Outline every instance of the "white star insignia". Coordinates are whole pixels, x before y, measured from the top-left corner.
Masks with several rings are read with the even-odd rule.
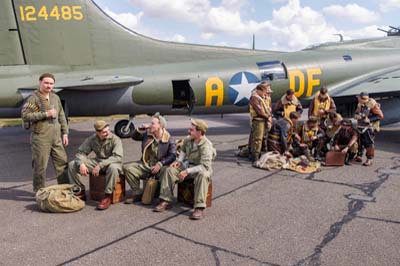
[[[231,85],[229,86],[238,92],[238,94],[234,103],[235,104],[245,98],[248,100],[249,100],[251,92],[256,86],[259,83],[249,83],[247,78],[243,71],[242,73],[241,84]]]

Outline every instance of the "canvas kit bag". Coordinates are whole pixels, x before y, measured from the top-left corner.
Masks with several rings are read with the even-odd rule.
[[[73,185],[67,184],[58,185],[50,186],[43,188],[39,189],[36,195],[36,201],[40,209],[45,212],[58,213],[68,213],[78,211],[85,207],[85,202],[75,196],[73,190],[72,192]]]

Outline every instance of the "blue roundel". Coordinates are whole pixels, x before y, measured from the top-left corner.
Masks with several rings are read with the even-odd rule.
[[[230,80],[228,93],[231,104],[239,106],[243,106],[248,104],[251,95],[251,91],[255,88],[260,81],[255,75],[249,72],[239,72],[234,75]]]

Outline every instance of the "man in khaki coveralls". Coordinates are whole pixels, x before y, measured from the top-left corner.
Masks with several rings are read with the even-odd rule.
[[[152,175],[159,179],[162,167],[170,165],[176,158],[176,145],[174,140],[170,136],[169,132],[165,129],[166,121],[158,112],[152,118],[151,125],[144,125],[140,128],[134,130],[133,138],[137,140],[142,140],[142,153],[141,162],[124,165],[123,168],[126,178],[132,190],[133,196],[125,201],[126,204],[130,204],[141,200],[142,192],[140,189],[140,178],[152,176]]]
[[[68,179],[66,174],[67,162],[67,156],[63,146],[68,146],[68,130],[67,121],[62,106],[61,102],[58,96],[52,92],[54,87],[55,79],[53,75],[49,73],[43,73],[39,79],[39,89],[29,96],[22,108],[22,117],[25,128],[32,128],[31,142],[33,175],[33,191],[36,192],[41,188],[45,187],[46,173],[49,157],[51,157],[55,170],[58,184],[68,183]]]
[[[69,163],[68,174],[71,183],[81,187],[81,192],[77,195],[85,200],[85,188],[80,180],[81,176],[87,176],[91,173],[95,177],[99,176],[99,172],[104,172],[106,181],[105,192],[105,197],[100,202],[97,207],[97,209],[102,210],[107,209],[111,203],[111,196],[120,173],[122,173],[123,147],[120,138],[110,132],[109,125],[104,121],[100,120],[95,123],[94,126],[96,133],[86,139],[82,145],[80,146],[76,155],[76,159]],[[94,152],[96,156],[95,158],[88,158],[88,155],[92,152]]]
[[[192,219],[202,219],[204,216],[204,210],[206,206],[206,199],[208,191],[208,188],[212,173],[212,160],[216,157],[216,152],[210,140],[204,135],[208,128],[207,124],[203,120],[193,119],[191,122],[191,126],[189,129],[189,137],[185,139],[178,160],[172,163],[170,167],[163,167],[161,177],[160,202],[153,211],[160,212],[170,208],[173,200],[173,193],[174,187],[177,182],[181,182],[186,178],[194,179],[194,211],[190,217]]]

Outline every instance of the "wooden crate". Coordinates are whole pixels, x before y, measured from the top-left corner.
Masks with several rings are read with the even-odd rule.
[[[190,205],[192,208],[194,205],[194,180],[192,179],[186,179],[182,182],[178,184],[178,202],[182,202],[183,204]],[[207,208],[212,206],[212,180],[210,180],[206,199],[206,204]]]
[[[97,201],[99,201],[103,199],[105,195],[104,191],[105,189],[105,176],[104,174],[100,174],[100,175],[96,177],[92,175],[90,175],[89,179],[90,195],[90,199]],[[117,182],[115,186],[115,188],[112,194],[112,201],[111,199],[112,204],[124,201],[125,197],[125,176],[122,175],[117,178]]]

